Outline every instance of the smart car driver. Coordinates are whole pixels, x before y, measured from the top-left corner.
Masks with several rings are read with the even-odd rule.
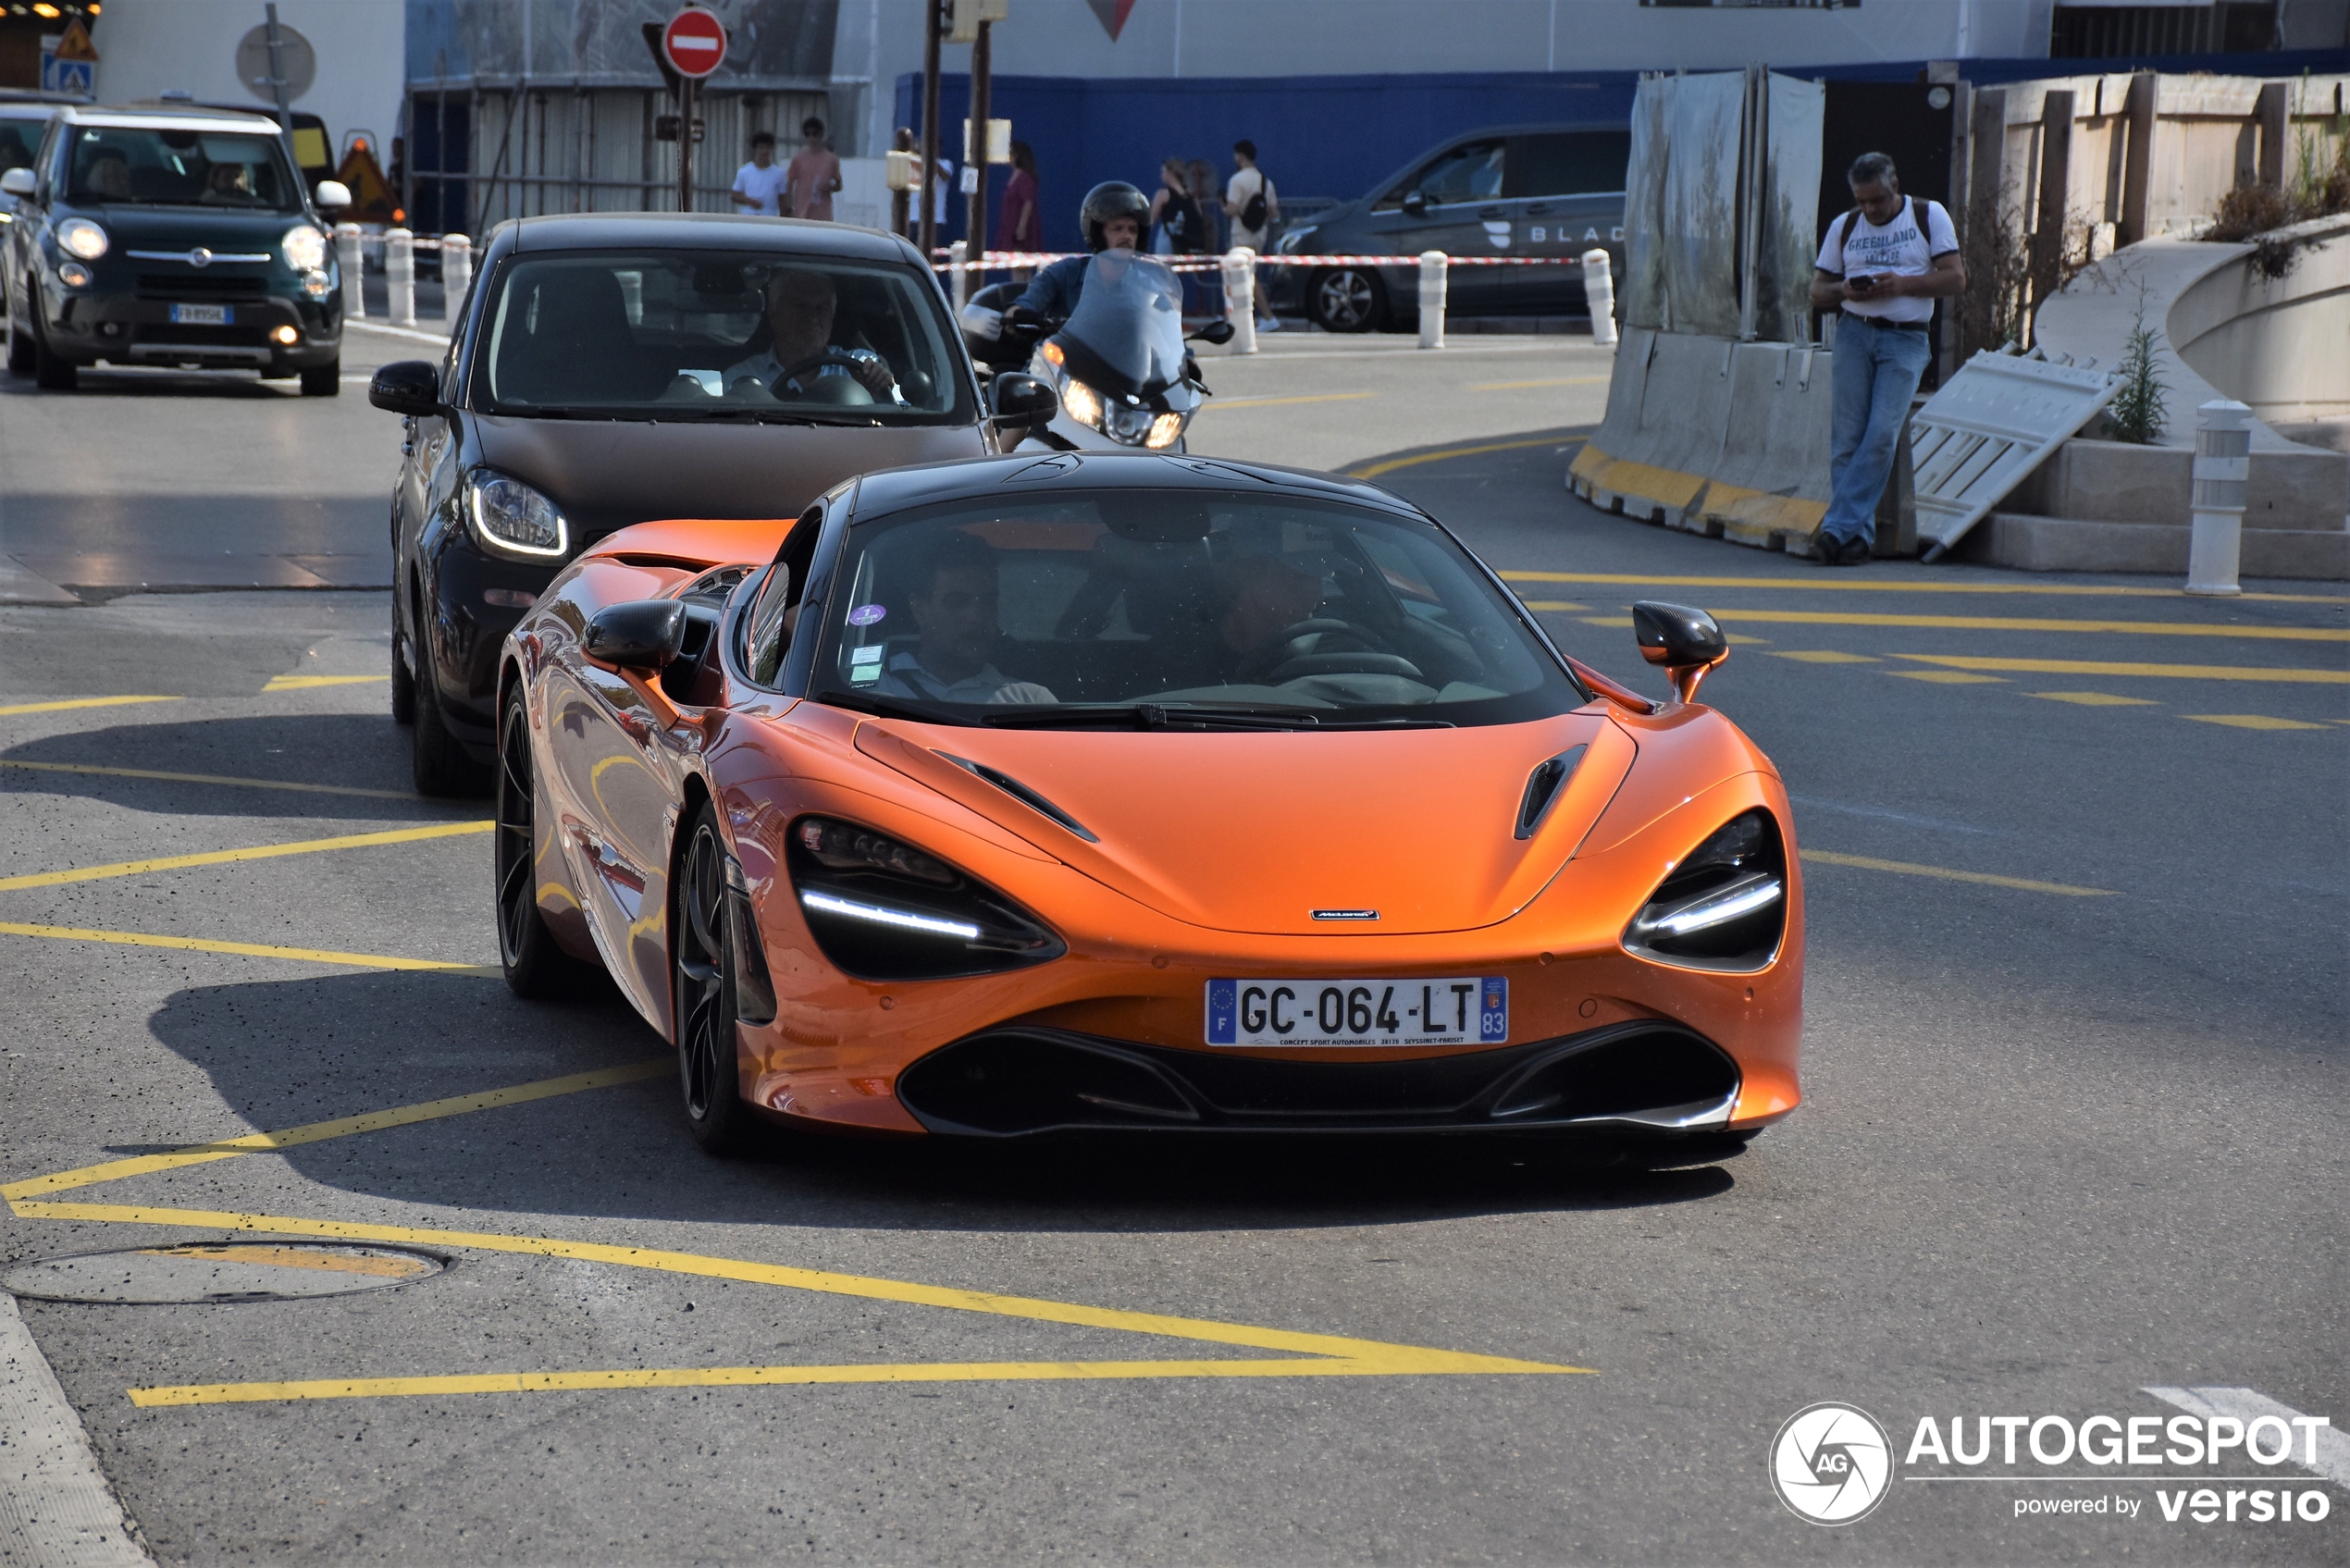
[[[771,343],[767,350],[741,360],[723,372],[723,385],[733,394],[748,380],[779,400],[806,396],[817,382],[829,377],[850,377],[877,400],[905,402],[889,365],[876,354],[847,351],[832,344],[837,295],[831,278],[820,272],[787,267],[775,273],[765,291]]]

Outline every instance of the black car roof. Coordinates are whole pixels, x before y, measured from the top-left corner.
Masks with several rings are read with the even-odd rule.
[[[1183,454],[1037,451],[883,470],[861,476],[851,506],[858,521],[918,506],[950,500],[1054,490],[1097,490],[1107,488],[1188,488],[1226,492],[1257,486],[1273,492],[1350,501],[1425,520],[1425,513],[1391,492],[1372,484],[1338,475],[1274,465]]]
[[[847,258],[919,263],[919,255],[907,241],[883,231],[829,222],[718,214],[603,213],[531,216],[519,219],[513,227],[512,247],[519,253],[612,247],[700,249],[712,247]]]

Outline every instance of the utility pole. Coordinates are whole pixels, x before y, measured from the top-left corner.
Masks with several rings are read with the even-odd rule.
[[[938,131],[941,45],[943,22],[942,8],[948,0],[925,0],[924,96],[921,138],[921,183],[918,198],[921,203],[918,246],[926,264],[931,260],[936,245]]]
[[[986,247],[986,204],[990,152],[991,72],[991,21],[983,19],[977,25],[977,35],[972,46],[970,95],[970,145],[966,150],[966,167],[977,177],[968,198],[967,257],[974,262],[983,259]]]
[[[678,88],[679,208],[680,214],[693,211],[694,132],[699,84],[692,77],[680,76]]]

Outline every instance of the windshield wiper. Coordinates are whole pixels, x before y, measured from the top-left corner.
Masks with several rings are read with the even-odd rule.
[[[885,697],[875,694],[828,690],[816,693],[812,701],[882,717],[904,719],[921,722],[966,725],[968,722],[931,704]]]
[[[641,416],[656,423],[734,422],[812,426],[820,422],[805,415],[760,407],[732,406],[706,407],[687,403],[649,405]]]
[[[1315,710],[1301,709],[1231,708],[1181,704],[1139,703],[1125,705],[1082,706],[1073,705],[983,716],[981,723],[994,727],[1031,728],[1131,727],[1146,730],[1245,729],[1287,731],[1445,728],[1454,727],[1447,721],[1396,718],[1367,720],[1326,719]]]

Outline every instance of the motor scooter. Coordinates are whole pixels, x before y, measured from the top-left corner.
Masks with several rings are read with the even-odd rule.
[[[1181,284],[1163,262],[1130,250],[1110,250],[1091,258],[1075,310],[1062,322],[1038,317],[1015,303],[1021,285],[1001,284],[981,290],[963,308],[961,326],[975,363],[991,374],[991,401],[1000,426],[1042,400],[1036,382],[1056,400],[1050,418],[998,438],[1008,451],[1025,437],[1057,450],[1184,451],[1187,425],[1209,393],[1188,343],[1229,341],[1234,331],[1229,322],[1210,322],[1187,337],[1182,329]]]

